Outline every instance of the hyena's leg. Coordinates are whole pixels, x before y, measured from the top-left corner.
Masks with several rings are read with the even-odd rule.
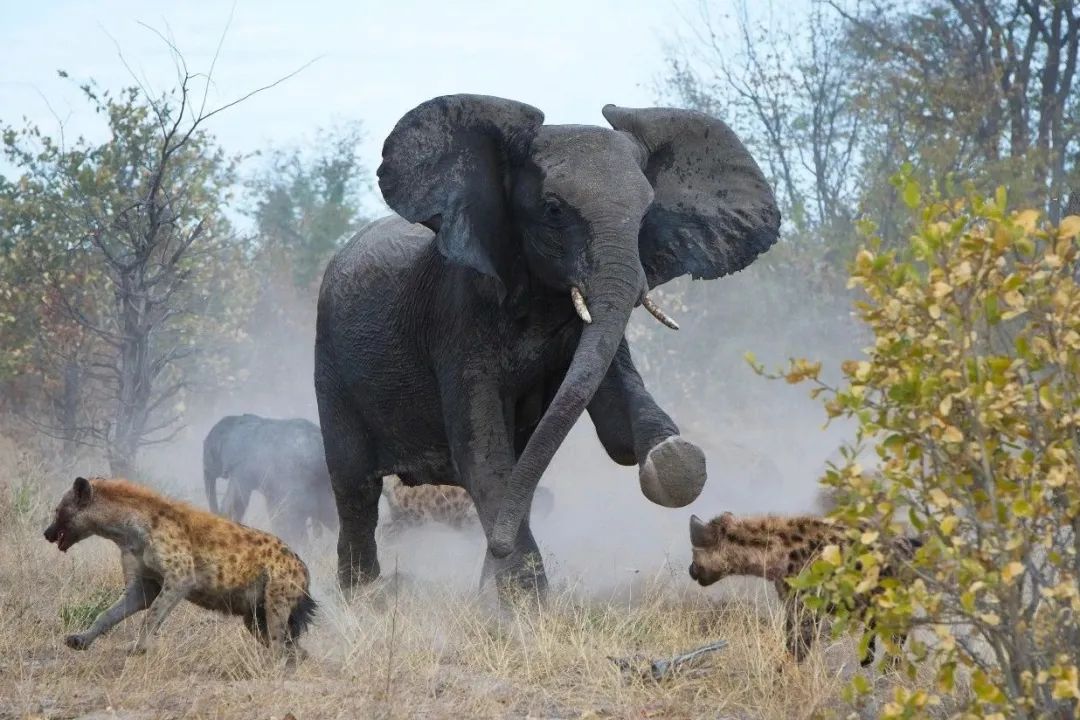
[[[867,667],[873,664],[876,653],[876,645],[877,635],[874,622],[871,620],[866,629],[866,632],[870,633],[866,653],[860,660],[860,667]]]
[[[263,600],[263,608],[265,615],[266,644],[276,653],[281,653],[287,650],[294,650],[294,640],[291,636],[288,625],[289,617],[299,598],[295,590],[290,584],[272,579],[266,583]],[[290,659],[296,653],[290,651]]]
[[[78,650],[87,649],[101,635],[107,632],[120,622],[135,613],[147,609],[159,594],[161,586],[152,580],[138,576],[133,567],[137,562],[133,555],[125,552],[122,558],[127,584],[124,594],[116,603],[98,616],[89,629],[81,633],[70,635],[65,638],[65,643],[68,647]]]
[[[260,599],[249,612],[244,613],[244,621],[245,625],[254,638],[264,646],[268,646],[268,636],[265,609],[262,599]]]
[[[186,598],[194,584],[190,573],[182,575],[166,577],[159,593],[150,606],[147,618],[142,628],[133,651],[136,654],[145,652],[151,638],[158,630],[166,618],[179,603]]]
[[[865,667],[872,665],[874,661],[876,653],[876,643],[879,633],[875,623],[872,619],[867,627],[867,632],[871,633],[866,654],[860,661],[860,666]],[[902,651],[907,638],[907,633],[901,632],[891,634],[890,638],[892,642],[898,649]],[[886,661],[887,666],[896,669],[903,663],[903,654],[895,654],[888,657]]]
[[[785,600],[785,636],[787,649],[794,657],[796,661],[801,662],[806,658],[816,638],[817,632],[817,626],[816,619],[813,613],[794,596]]]

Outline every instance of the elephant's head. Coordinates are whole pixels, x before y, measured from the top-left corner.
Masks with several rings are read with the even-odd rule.
[[[607,105],[602,112],[613,128],[543,125],[543,113],[528,105],[496,97],[457,95],[431,99],[404,115],[385,142],[378,178],[385,199],[396,212],[435,231],[438,249],[449,259],[486,276],[495,298],[504,301],[518,290],[522,279],[565,297],[586,325],[563,383],[516,464],[489,545],[496,557],[510,553],[539,477],[597,389],[622,338],[633,307],[645,301],[648,289],[686,273],[698,278],[716,278],[744,268],[777,240],[780,218],[773,193],[752,157],[725,123],[698,112],[665,108],[631,109]]]

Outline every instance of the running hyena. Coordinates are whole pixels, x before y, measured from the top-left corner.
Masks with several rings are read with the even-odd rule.
[[[827,545],[842,545],[847,541],[843,528],[819,517],[809,516],[788,517],[766,516],[737,518],[729,511],[706,523],[692,515],[690,522],[690,534],[693,550],[693,560],[689,569],[689,576],[705,587],[723,578],[734,575],[758,576],[773,582],[785,606],[785,631],[788,650],[800,661],[807,655],[817,633],[817,625],[814,613],[804,606],[797,591],[788,584],[786,578],[796,576],[816,558]],[[910,557],[921,543],[916,539],[897,540],[899,557]],[[873,662],[876,642],[874,634],[870,638],[867,655],[860,660],[863,667]],[[882,570],[883,577],[892,574],[893,567]],[[896,642],[901,645],[906,638],[899,635]]]
[[[316,605],[309,595],[309,572],[299,557],[278,538],[163,496],[143,486],[123,480],[78,477],[57,506],[53,523],[45,530],[45,538],[64,551],[93,534],[112,540],[121,548],[126,590],[120,601],[100,614],[86,632],[69,636],[64,640],[69,647],[82,650],[126,617],[143,610],[149,610],[133,651],[144,651],[149,640],[177,604],[185,599],[201,607],[242,616],[249,630],[264,644],[278,650],[299,651],[294,642],[311,620]]]

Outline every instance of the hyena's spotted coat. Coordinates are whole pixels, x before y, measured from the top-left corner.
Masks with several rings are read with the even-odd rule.
[[[475,505],[465,489],[457,486],[430,484],[407,486],[396,476],[392,475],[384,478],[383,493],[389,507],[390,517],[384,531],[388,534],[396,534],[407,528],[418,526],[433,522],[443,523],[456,529],[462,529],[474,525],[478,520]]]
[[[407,485],[398,476],[392,475],[383,479],[383,494],[387,501],[389,509],[389,521],[385,524],[383,532],[388,536],[393,536],[408,528],[416,527],[430,523],[440,523],[456,529],[463,529],[475,526],[479,522],[474,502],[464,488],[452,485],[428,484]],[[533,512],[541,516],[549,513],[552,505],[551,492],[543,487],[538,487],[534,495]]]
[[[817,623],[813,612],[804,606],[797,591],[787,582],[787,578],[799,575],[829,545],[843,546],[847,541],[843,528],[819,517],[808,516],[788,517],[766,516],[737,518],[728,511],[706,524],[694,515],[690,521],[690,533],[694,559],[689,568],[689,576],[705,587],[723,578],[734,575],[757,576],[772,581],[785,607],[785,633],[788,650],[800,661],[806,656],[817,635]],[[910,557],[921,543],[916,539],[897,540],[896,557]],[[863,666],[872,664],[876,645],[875,636],[871,635],[867,655],[860,661]],[[887,567],[882,570],[882,576],[890,576],[895,569]],[[906,638],[896,637],[897,643],[901,645]]]
[[[143,652],[150,638],[178,603],[186,599],[201,607],[243,617],[249,630],[264,644],[277,649],[299,650],[294,641],[308,625],[316,606],[309,594],[309,572],[300,558],[278,538],[161,495],[145,487],[122,480],[77,478],[56,509],[54,522],[45,530],[45,537],[64,551],[93,534],[112,540],[121,548],[126,590],[120,601],[99,615],[88,631],[65,638],[68,647],[86,650],[94,640],[133,613],[150,610],[138,635],[135,652]]]

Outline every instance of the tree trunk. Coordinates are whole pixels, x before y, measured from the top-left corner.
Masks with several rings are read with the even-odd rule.
[[[123,277],[118,291],[123,338],[120,356],[120,371],[114,424],[108,440],[108,453],[111,471],[115,476],[129,477],[134,469],[138,451],[145,432],[150,411],[151,392],[153,383],[150,364],[150,337],[153,326],[148,317],[148,305],[145,294],[137,284],[136,278]]]
[[[61,396],[56,403],[55,412],[60,425],[62,438],[62,457],[64,461],[70,461],[74,459],[78,444],[78,415],[80,404],[81,381],[82,375],[78,363],[73,359],[68,359],[65,363],[63,371],[63,388]]]
[[[1072,215],[1080,216],[1080,185],[1072,187],[1069,198],[1064,214],[1065,217]]]

